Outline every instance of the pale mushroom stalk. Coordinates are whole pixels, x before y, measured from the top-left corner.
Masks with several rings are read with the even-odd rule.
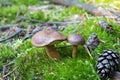
[[[76,57],[77,47],[79,46],[75,45],[73,47],[72,54],[72,58]]]
[[[55,45],[48,45],[50,46],[45,46],[46,51],[48,56],[53,59],[53,58],[57,58],[57,59],[61,58],[60,54],[57,52],[54,46]]]
[[[84,47],[91,59],[93,59],[93,58],[87,46],[85,44]]]

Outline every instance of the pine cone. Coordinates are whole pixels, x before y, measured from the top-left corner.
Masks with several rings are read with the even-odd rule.
[[[110,33],[113,32],[113,28],[112,25],[107,22],[103,20],[99,20],[98,24],[105,30]]]
[[[120,62],[120,59],[118,55],[115,51],[111,50],[104,50],[102,54],[99,56],[96,67],[97,69],[97,73],[99,74],[100,78],[105,78],[103,79],[109,78],[111,73],[113,73],[113,72],[118,70],[118,66]]]
[[[97,34],[93,33],[91,34],[93,35],[90,35],[86,44],[89,50],[91,51],[95,49],[100,43],[99,39],[98,38]]]

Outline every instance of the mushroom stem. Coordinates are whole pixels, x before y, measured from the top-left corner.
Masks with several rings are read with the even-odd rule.
[[[53,59],[54,58],[59,59],[61,56],[60,55],[56,50],[54,46],[55,45],[48,45],[50,46],[45,46],[46,51],[48,56]]]
[[[87,46],[85,44],[84,47],[91,59],[93,59],[93,58]]]
[[[79,46],[75,45],[74,44],[72,54],[72,58],[75,58],[76,57],[77,47]]]

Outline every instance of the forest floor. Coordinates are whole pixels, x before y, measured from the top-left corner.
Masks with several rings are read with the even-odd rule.
[[[18,31],[22,31],[22,34],[21,32],[15,36],[7,40],[1,41],[0,46],[0,80],[54,80],[100,80],[100,79],[96,71],[96,62],[98,57],[102,52],[103,50],[110,49],[117,51],[120,55],[120,26],[119,22],[120,21],[116,22],[116,18],[114,19],[109,18],[102,16],[94,16],[82,9],[81,9],[77,6],[72,6],[68,7],[51,3],[49,1],[43,0],[2,0],[4,1],[0,1],[0,36],[0,40],[4,39]],[[88,38],[92,33],[96,33],[98,35],[99,39],[103,40],[105,43],[101,43],[97,46],[95,50],[91,51],[91,55],[93,56],[93,59],[91,59],[85,50],[83,46],[79,46],[77,51],[77,55],[75,58],[71,58],[71,55],[73,46],[72,46],[66,41],[59,43],[56,44],[55,47],[62,57],[60,60],[53,60],[48,57],[45,51],[44,47],[38,48],[34,47],[31,43],[31,36],[26,39],[26,36],[30,35],[32,32],[36,27],[40,30],[45,29],[51,29],[51,27],[56,30],[60,32],[66,36],[68,36],[75,33],[80,34],[85,38],[85,39],[87,43]],[[112,11],[116,13],[120,12],[120,1],[116,0],[81,0],[82,2],[90,4],[96,6],[101,6],[108,10]],[[103,20],[109,23],[113,27],[114,31],[113,33],[109,33],[105,30],[98,24],[99,20]],[[1,27],[11,27],[11,29],[8,28],[4,30]]]

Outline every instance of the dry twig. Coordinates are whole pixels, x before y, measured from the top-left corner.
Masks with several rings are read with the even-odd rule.
[[[18,68],[16,66],[13,70],[2,76],[4,77],[4,78],[8,76],[12,73]]]

